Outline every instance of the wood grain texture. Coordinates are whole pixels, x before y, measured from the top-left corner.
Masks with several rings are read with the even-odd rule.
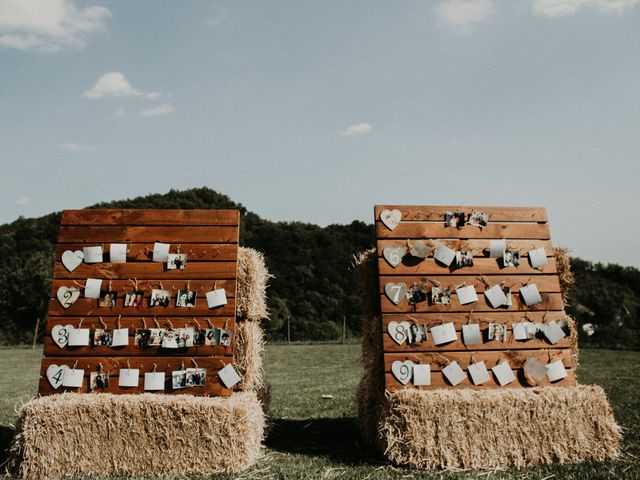
[[[533,239],[548,240],[550,236],[548,224],[492,223],[483,228],[468,225],[460,228],[450,227],[445,227],[443,223],[401,222],[393,231],[380,222],[376,222],[376,234],[379,238],[412,239],[510,239]]]
[[[170,253],[180,253],[187,254],[188,262],[207,261],[236,261],[238,249],[236,244],[226,244],[188,243],[186,244],[171,244]],[[128,243],[127,262],[152,261],[153,242],[146,243]],[[60,262],[63,253],[68,250],[74,251],[80,250],[84,247],[94,245],[91,243],[58,243],[56,249],[56,261]],[[107,263],[109,260],[109,256],[110,243],[104,244],[104,258]],[[112,242],[115,243],[127,243],[125,242]]]
[[[549,259],[548,265],[541,269],[535,269],[531,267],[528,261],[524,261],[519,267],[502,267],[498,260],[493,258],[482,258],[474,259],[474,265],[469,267],[456,268],[448,267],[437,262],[432,258],[426,259],[414,265],[406,263],[402,263],[394,268],[384,258],[378,258],[378,270],[380,275],[407,275],[430,276],[441,275],[454,276],[511,275],[522,275],[557,274],[556,262],[554,258]]]
[[[460,331],[463,325],[470,323],[480,323],[484,328],[491,322],[506,324],[522,321],[542,322],[566,320],[566,315],[564,311],[544,311],[532,312],[508,311],[504,310],[487,313],[483,312],[452,313],[446,312],[438,312],[403,314],[382,314],[382,325],[385,332],[390,321],[397,321],[409,320],[419,324],[425,324],[429,326],[437,325],[446,322],[454,322],[457,331]]]
[[[59,233],[59,242],[96,244],[107,243],[136,243],[159,242],[180,244],[193,243],[238,243],[238,227],[222,226],[190,227],[176,226],[152,226],[148,227],[132,226],[61,226]]]
[[[486,340],[486,335],[484,343],[478,345],[466,346],[461,339],[461,335],[458,334],[458,340],[442,345],[436,347],[431,337],[426,341],[416,344],[410,346],[406,344],[399,345],[391,339],[389,335],[385,332],[383,336],[383,346],[385,353],[414,352],[434,352],[457,351],[465,352],[474,351],[484,351],[493,350],[497,351],[520,350],[549,349],[562,349],[571,347],[571,340],[567,336],[554,345],[543,339],[535,339],[523,341],[512,341],[512,337],[509,333],[507,341]]]
[[[526,275],[498,275],[489,277],[492,285],[502,283],[512,289],[512,292],[516,292],[527,283],[530,279],[534,281],[540,292],[549,293],[557,293],[561,292],[559,280],[557,275],[550,275],[546,274],[533,276],[524,274]],[[442,278],[438,276],[423,276],[409,275],[407,276],[380,276],[379,283],[379,293],[384,293],[384,285],[389,282],[393,283],[404,282],[409,288],[415,283],[427,282],[427,290],[433,285],[427,281],[430,279],[439,282],[442,286],[447,287],[450,283],[451,279],[448,275]],[[487,287],[483,282],[478,279],[481,277],[472,275],[466,276],[461,275],[454,278],[454,283],[450,285],[452,289],[463,285],[474,285],[476,292],[480,293],[485,291]]]
[[[228,226],[237,227],[239,223],[239,210],[177,210],[155,209],[84,209],[82,210],[64,210],[61,217],[61,225],[86,225],[90,226],[107,225],[122,225],[153,226],[162,225],[171,226],[178,225],[201,226]]]
[[[94,329],[103,328],[106,324],[106,328],[112,330],[116,328],[129,328],[132,336],[136,329],[145,328],[169,328],[196,327],[201,329],[212,328],[224,328],[233,332],[235,325],[233,316],[225,317],[164,317],[158,318],[154,321],[153,316],[142,317],[140,316],[129,317],[123,316],[119,318],[115,316],[89,317],[70,317],[51,317],[47,319],[45,332],[47,336],[51,334],[51,329],[56,325],[71,325],[77,328],[81,327]]]
[[[384,209],[392,210],[396,209],[401,211],[403,221],[441,221],[444,225],[444,213],[450,211],[460,211],[464,212],[468,215],[474,210],[490,213],[489,222],[547,222],[548,220],[546,209],[542,207],[510,207],[488,206],[462,206],[458,205],[426,206],[388,205],[375,205],[374,210],[375,221],[379,221],[380,214]]]
[[[166,264],[157,262],[111,263],[82,264],[70,273],[61,263],[56,262],[54,266],[54,279],[81,279],[92,278],[133,280],[134,278],[141,279],[212,279],[211,286],[213,286],[213,279],[236,279],[237,262],[200,262],[188,263],[185,269],[166,270]]]
[[[158,274],[158,278],[152,279],[141,279],[136,277],[138,289],[145,293],[145,297],[150,297],[152,289],[160,288],[159,284],[161,281],[164,289],[171,291],[175,294],[179,290],[187,289],[196,291],[198,296],[204,299],[205,292],[211,290],[213,286],[213,282],[209,279],[167,279]],[[111,283],[111,290],[117,291],[120,299],[126,292],[134,290],[134,284],[133,279],[121,280],[113,280],[103,279],[103,284],[105,291]],[[226,293],[227,298],[235,298],[236,290],[236,281],[231,279],[225,280],[215,280],[217,289],[224,289]],[[55,299],[57,291],[61,286],[76,286],[73,282],[68,279],[57,279],[52,281],[50,297]],[[82,281],[77,283],[84,284],[84,278]]]
[[[49,358],[56,356],[67,356],[74,355],[78,358],[87,357],[109,357],[128,356],[145,357],[150,356],[155,357],[162,356],[173,357],[178,356],[182,357],[186,356],[193,357],[199,362],[199,357],[220,356],[230,356],[234,353],[232,347],[219,346],[198,346],[175,349],[167,349],[159,347],[141,347],[134,345],[134,339],[135,331],[130,331],[129,345],[120,347],[94,346],[70,347],[60,348],[51,337],[44,338],[44,354]]]
[[[455,250],[464,250],[472,252],[474,257],[488,257],[488,252],[490,241],[489,239],[451,240],[435,240],[425,240],[422,242],[434,248],[439,243]],[[528,251],[537,248],[544,248],[548,257],[553,257],[555,253],[551,240],[533,240],[507,240],[506,245],[508,250],[516,250],[520,252],[523,263],[527,263]],[[378,240],[377,245],[377,252],[378,256],[382,256],[382,250],[386,247],[406,247],[407,243],[406,239],[402,240]],[[433,252],[428,257],[432,258]]]

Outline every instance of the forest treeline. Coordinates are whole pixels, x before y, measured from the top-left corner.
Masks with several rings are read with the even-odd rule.
[[[261,218],[226,196],[207,188],[200,188],[97,204],[93,208],[239,209],[241,213],[241,245],[254,248],[264,253],[272,277],[268,291],[270,318],[264,325],[268,340],[286,340],[288,319],[290,323],[292,340],[300,341],[326,341],[340,338],[344,321],[348,337],[359,337],[362,313],[352,268],[353,254],[371,247],[374,241],[373,225],[358,221],[345,225],[330,225],[325,227],[299,222],[272,222]],[[0,226],[0,343],[7,344],[32,342],[36,318],[45,318],[49,295],[54,251],[61,213],[53,213],[39,218],[23,218]],[[578,320],[579,325],[593,324],[593,335],[588,335],[580,329],[582,345],[616,348],[640,349],[640,270],[632,267],[596,264],[573,257],[572,262],[576,283],[570,293],[568,311]]]

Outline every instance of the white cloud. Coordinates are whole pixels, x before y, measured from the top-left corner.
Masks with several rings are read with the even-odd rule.
[[[78,144],[79,143],[65,143],[61,145],[60,144],[60,148],[66,151],[76,153],[88,152],[95,151],[95,148],[91,146]]]
[[[639,4],[640,0],[536,0],[533,5],[533,9],[535,13],[549,17],[558,17],[572,15],[583,8],[592,8],[604,13],[609,13],[622,14],[627,10]]]
[[[26,206],[30,205],[31,200],[30,197],[24,196],[20,198],[15,202],[18,205],[22,206]]]
[[[348,127],[342,131],[342,135],[347,136],[353,136],[357,134],[365,134],[370,132],[373,128],[370,124],[366,123],[358,123],[360,124],[355,124]]]
[[[487,20],[494,13],[494,4],[492,0],[444,0],[436,7],[436,11],[441,23],[465,30],[477,23]]]
[[[102,6],[76,7],[75,0],[0,0],[0,47],[14,48],[21,50],[58,51],[68,48],[83,48],[90,34],[106,30],[105,22],[111,15],[110,11]]]
[[[92,88],[84,93],[84,97],[92,99],[98,99],[107,96],[117,97],[122,96],[141,96],[143,93],[133,88],[124,75],[120,72],[113,71],[105,74],[100,77]]]
[[[144,117],[165,115],[173,112],[174,108],[170,104],[164,103],[154,107],[140,111],[139,115]]]

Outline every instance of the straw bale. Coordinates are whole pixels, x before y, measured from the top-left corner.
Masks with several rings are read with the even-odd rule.
[[[18,414],[17,433],[10,451],[9,469],[17,477],[24,480],[36,480],[69,476],[95,475],[150,476],[179,476],[208,474],[218,472],[239,472],[255,462],[259,455],[264,432],[263,411],[254,393],[237,393],[229,397],[196,397],[188,395],[175,396],[146,394],[139,395],[83,394],[64,393],[35,399],[23,406]]]
[[[263,383],[263,358],[265,341],[263,332],[259,323],[247,321],[238,321],[236,325],[236,331],[234,337],[234,354],[235,352],[234,366],[242,378],[241,382],[237,385],[237,390],[246,391],[255,391],[261,388]]]
[[[525,467],[548,463],[572,463],[589,460],[601,461],[616,458],[621,438],[620,428],[616,423],[603,390],[596,386],[580,386],[572,388],[546,387],[524,389],[474,390],[469,389],[420,391],[416,389],[403,389],[389,395],[388,405],[380,426],[380,432],[385,444],[385,455],[394,463],[411,467],[436,469]]]
[[[266,291],[268,280],[272,277],[269,273],[265,264],[264,255],[256,250],[242,246],[238,250],[238,260],[237,305],[237,315],[246,321],[251,321],[258,322],[269,317],[266,302]]]

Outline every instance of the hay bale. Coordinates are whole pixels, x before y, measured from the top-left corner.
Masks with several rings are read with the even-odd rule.
[[[259,456],[264,430],[264,419],[261,406],[254,393],[237,393],[229,397],[197,397],[186,395],[175,396],[146,394],[139,395],[83,394],[64,393],[35,399],[23,406],[19,412],[15,439],[10,451],[9,469],[17,477],[24,480],[35,480],[85,475],[160,476],[198,475],[219,472],[239,472],[251,465]]]
[[[390,394],[380,430],[385,445],[385,455],[394,463],[411,467],[436,469],[525,467],[547,463],[572,463],[589,460],[603,461],[617,457],[621,434],[603,390],[596,386],[580,386],[572,388],[548,387],[525,389],[475,390],[469,389],[420,391],[416,389],[403,389]]]
[[[559,278],[562,297],[565,304],[571,287],[575,282],[575,276],[571,269],[570,258],[568,254],[568,249],[559,247],[554,250],[557,270]]]
[[[238,260],[237,305],[236,310],[239,317],[246,321],[253,321],[258,322],[269,317],[266,302],[266,291],[268,280],[272,277],[267,270],[263,254],[253,249],[241,246],[238,250]]]
[[[234,337],[234,354],[235,352],[234,366],[242,378],[236,389],[242,391],[255,391],[263,387],[263,358],[265,341],[263,331],[258,322],[240,321],[236,323],[236,331]]]

